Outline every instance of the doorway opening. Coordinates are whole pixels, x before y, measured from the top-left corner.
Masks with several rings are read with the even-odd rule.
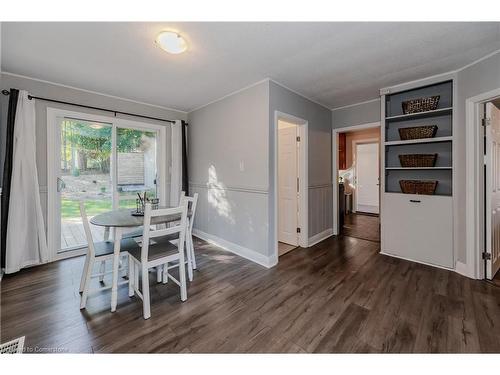
[[[334,226],[338,234],[374,241],[380,241],[380,222],[379,218],[380,208],[380,123],[375,123],[340,129],[334,129],[334,176],[337,176],[337,183],[333,183],[335,192],[334,205],[337,203],[337,209],[334,208],[334,212],[338,212]]]
[[[485,164],[484,168],[485,182],[485,186],[484,190],[485,196],[485,246],[484,259],[485,275],[487,279],[493,280],[498,273],[500,266],[500,97],[498,99],[485,103],[483,108],[484,140],[484,146]]]
[[[276,112],[275,128],[276,132],[276,208],[276,254],[278,258],[299,247],[307,247],[307,196],[308,192],[307,185],[307,122],[303,120],[287,114]]]
[[[466,197],[466,241],[465,258],[457,262],[457,272],[476,279],[490,279],[500,283],[500,209],[500,88],[480,94],[466,100],[466,178],[467,182]]]

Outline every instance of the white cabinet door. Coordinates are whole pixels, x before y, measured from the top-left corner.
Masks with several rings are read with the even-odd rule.
[[[383,253],[407,259],[431,264],[449,268],[453,268],[453,226],[452,197],[416,195],[391,193],[383,193],[381,229],[381,248]]]

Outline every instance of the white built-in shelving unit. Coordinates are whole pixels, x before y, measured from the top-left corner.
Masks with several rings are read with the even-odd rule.
[[[381,251],[385,254],[446,268],[454,268],[453,245],[453,180],[454,176],[453,161],[453,122],[454,100],[453,79],[442,81],[427,82],[422,86],[411,84],[395,89],[385,89],[381,97],[382,145],[381,166],[383,173],[381,181]],[[423,195],[403,194],[398,181],[403,179],[418,180],[438,180],[435,195]],[[424,97],[434,96],[441,96],[437,110],[410,114],[403,114],[402,101]],[[438,154],[435,167],[415,168],[402,167],[399,160],[399,154]],[[400,140],[398,129],[424,125],[437,125],[438,129],[435,137],[415,140]]]

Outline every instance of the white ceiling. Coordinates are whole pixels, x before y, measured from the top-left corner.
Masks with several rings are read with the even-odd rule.
[[[166,23],[2,23],[2,70],[9,72],[158,105],[189,111],[260,80],[268,77],[330,108],[356,103],[377,97],[379,88],[457,69],[500,48],[500,23]],[[153,42],[157,33],[166,29],[178,30],[189,42],[189,52],[179,55],[170,55],[157,48]]]

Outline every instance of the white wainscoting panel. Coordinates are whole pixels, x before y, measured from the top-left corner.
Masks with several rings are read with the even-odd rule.
[[[330,228],[313,236],[309,238],[308,245],[309,247],[313,246],[318,243],[332,236],[333,234],[333,228]]]
[[[332,220],[333,219],[332,212],[332,184],[321,184],[309,186],[308,207],[309,214],[308,219],[309,226],[308,230],[310,239],[317,235],[322,233],[332,228],[333,225]]]

